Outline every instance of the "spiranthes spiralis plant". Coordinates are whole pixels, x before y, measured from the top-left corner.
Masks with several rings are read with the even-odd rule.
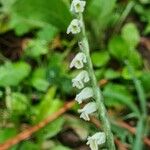
[[[105,144],[107,149],[110,150],[115,150],[115,146],[112,132],[111,131],[110,123],[107,115],[105,107],[103,101],[103,97],[100,89],[98,85],[97,86],[97,81],[94,72],[92,62],[90,57],[90,53],[88,40],[86,35],[85,26],[83,18],[83,14],[86,5],[86,1],[82,0],[73,0],[71,4],[71,6],[70,11],[74,14],[75,18],[73,19],[68,27],[67,32],[67,34],[71,33],[75,35],[77,34],[79,38],[78,42],[79,46],[80,52],[75,56],[70,65],[70,68],[75,68],[81,71],[79,73],[72,81],[73,87],[75,87],[81,91],[76,95],[75,99],[80,105],[83,101],[84,102],[86,103],[84,107],[83,108],[78,110],[80,114],[80,118],[82,118],[86,121],[90,121],[90,115],[97,113],[101,122],[102,126],[102,131],[99,131],[93,135],[87,138],[87,145],[89,145],[91,149],[92,150],[98,150],[99,146],[103,144]]]

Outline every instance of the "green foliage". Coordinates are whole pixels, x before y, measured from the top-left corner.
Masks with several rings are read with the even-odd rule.
[[[103,66],[107,64],[110,58],[108,52],[104,51],[102,52],[96,52],[92,53],[91,57],[92,57],[93,64],[97,67],[99,67]]]
[[[26,96],[27,95],[25,95],[21,93],[20,93],[15,92],[11,94],[11,98],[6,100],[7,106],[7,107],[11,112],[12,113],[22,114],[26,112],[24,111],[26,111],[28,106],[28,102],[29,102]]]
[[[109,50],[113,57],[114,57],[119,60],[123,60],[127,57],[129,48],[127,44],[122,38],[123,37],[118,36],[113,37],[111,40],[110,38],[109,46]]]
[[[102,0],[94,0],[90,1],[90,2],[87,9],[88,10],[88,14],[90,18],[96,18],[93,20],[92,21],[99,24],[99,26],[97,26],[98,29],[106,27],[106,26],[110,20],[111,18],[110,19],[110,14],[111,14],[115,6],[116,0],[106,0],[108,1]],[[104,21],[101,21],[102,20]]]
[[[104,77],[107,79],[115,79],[119,77],[120,77],[120,73],[111,69],[107,69],[105,72]]]
[[[150,89],[150,83],[149,85],[150,77],[150,72],[143,72],[143,73],[140,78],[140,79],[145,90],[145,93],[149,93]]]
[[[46,24],[48,23],[53,25],[60,29],[65,30],[68,25],[70,20],[71,20],[71,16],[67,7],[63,1],[61,0],[56,0],[58,1],[53,0],[49,1],[50,0],[42,0],[44,1],[36,0],[16,0],[12,8],[13,13],[26,20],[27,23],[35,26],[37,22],[39,26],[46,23]],[[24,23],[20,20],[18,23],[20,22],[22,24]],[[18,25],[17,23],[16,26]],[[23,10],[25,11],[22,11]]]
[[[0,66],[0,73],[1,71],[0,78],[0,85],[1,87],[12,86],[17,86],[23,79],[29,75],[30,71],[30,67],[27,63],[23,62],[12,63],[10,62],[6,62],[5,64]]]
[[[20,147],[20,150],[28,149],[29,150],[38,150],[39,148],[36,144],[30,141],[26,141],[22,143]]]
[[[53,148],[51,149],[54,150],[71,150],[69,148],[59,145]]]
[[[31,80],[31,85],[35,88],[40,91],[44,91],[43,92],[47,90],[49,85],[48,81],[46,79],[46,69],[44,68],[38,68],[33,72]]]
[[[150,11],[149,7],[144,6],[146,5],[141,5],[137,3],[134,9],[135,9],[135,10],[138,14],[142,22],[146,23],[147,24],[143,32],[146,34],[149,34],[150,32],[150,17],[149,13],[150,15]]]
[[[38,111],[37,116],[35,120],[35,122],[38,122],[44,119],[50,115],[51,114],[55,112],[62,106],[62,102],[58,99],[54,98],[54,97],[56,93],[56,87],[52,87],[48,89],[47,93],[46,93],[38,107]]]
[[[77,39],[72,36],[67,37],[66,32],[67,27],[71,21],[72,15],[69,10],[71,0],[0,0],[0,93],[0,144],[15,135],[27,126],[35,125],[54,113],[68,101],[73,99],[75,89],[72,88],[71,79],[75,75],[70,73],[69,66],[71,60],[77,50]],[[112,128],[115,137],[119,138],[122,144],[128,144],[131,149],[146,149],[143,145],[142,140],[143,134],[147,135],[149,128],[144,125],[149,124],[140,116],[147,104],[150,94],[150,80],[149,63],[143,56],[149,57],[149,41],[148,36],[150,32],[150,12],[148,0],[143,0],[133,1],[131,8],[128,10],[131,1],[101,0],[86,0],[87,3],[84,15],[87,32],[90,44],[92,61],[94,66],[96,76],[98,80],[106,81],[100,85],[104,96],[104,100],[107,107],[113,115]],[[95,125],[83,121],[79,119],[79,114],[76,113],[79,106],[75,105],[73,109],[63,116],[58,118],[34,134],[29,140],[21,142],[11,148],[15,150],[20,149],[36,150],[40,149],[63,150],[70,150],[69,146],[71,142],[63,144],[62,139],[79,140],[83,145],[89,134],[97,132]],[[127,130],[119,126],[116,122],[118,119],[126,121],[126,123],[132,122],[137,127],[135,137]],[[73,131],[61,135],[61,141],[58,133],[69,128]],[[128,62],[133,70],[132,74],[127,63]],[[74,138],[74,132],[78,134]],[[74,149],[80,149],[76,145]],[[150,116],[147,113],[146,119]],[[142,98],[143,102],[138,100]]]
[[[127,67],[124,67],[122,71],[122,77],[127,80],[131,80],[132,78],[132,77]],[[137,70],[135,70],[135,75],[136,77],[140,77],[141,75],[141,71]]]
[[[120,108],[123,107],[124,107],[124,105],[126,105],[136,114],[139,114],[139,112],[136,106],[133,102],[133,98],[131,94],[128,91],[123,85],[113,84],[112,83],[108,84],[104,89],[104,92],[103,93],[105,97],[105,101],[106,105]],[[123,105],[121,104],[125,104]]]
[[[111,39],[110,39],[109,43],[108,48],[112,56],[118,60],[122,62],[123,62],[128,59],[132,65],[136,68],[140,68],[142,65],[142,58],[138,52],[137,52],[136,48],[140,40],[140,36],[138,30],[135,25],[136,24],[131,23],[127,23],[122,29],[122,32],[120,36],[115,36]]]
[[[44,139],[48,139],[53,137],[60,132],[63,126],[64,122],[65,121],[63,117],[61,117],[56,120],[50,123],[44,128],[39,132],[43,132],[41,133],[45,135],[44,136],[43,135]]]
[[[49,24],[50,25],[48,25],[44,27],[40,30],[37,32],[37,38],[43,40],[48,41],[52,41],[56,34],[58,30],[57,28]]]
[[[17,132],[16,129],[12,128],[0,128],[0,143],[1,143],[10,138],[16,135]]]
[[[140,36],[138,30],[135,25],[136,24],[130,23],[126,24],[122,29],[122,36],[123,38],[130,47],[132,48],[136,47],[140,40]]]
[[[25,55],[35,58],[36,57],[40,57],[38,56],[43,55],[47,53],[48,51],[47,47],[46,43],[47,45],[46,41],[39,40],[35,39],[37,40],[31,40],[29,41],[25,50]]]

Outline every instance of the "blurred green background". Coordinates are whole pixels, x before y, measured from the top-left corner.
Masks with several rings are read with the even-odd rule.
[[[64,103],[74,99],[76,91],[72,87],[71,80],[77,71],[70,70],[68,66],[75,53],[78,52],[77,38],[66,34],[66,30],[72,18],[72,14],[69,13],[70,0],[0,0],[0,144],[8,139],[16,135],[28,127],[35,125],[46,118],[54,112],[58,111],[62,107]],[[119,140],[120,146],[130,150],[146,150],[150,149],[142,140],[144,136],[150,137],[150,116],[149,112],[150,106],[150,0],[87,0],[86,10],[84,13],[84,17],[91,50],[91,55],[97,79],[101,85],[102,90],[107,108],[111,119],[112,128],[115,138]],[[94,124],[85,122],[79,119],[79,114],[77,113],[78,105],[75,105],[71,110],[31,136],[28,140],[23,141],[9,149],[14,150],[72,150],[90,150],[86,145],[86,139],[88,135],[96,130],[98,130]],[[117,120],[123,121],[127,125],[135,127],[137,132],[133,135],[130,131],[118,125]],[[116,143],[117,149],[124,150],[119,148],[119,144]]]

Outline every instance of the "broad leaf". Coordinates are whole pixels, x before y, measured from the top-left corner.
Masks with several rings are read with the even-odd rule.
[[[92,57],[91,55],[94,66],[99,67],[100,67],[107,64],[110,58],[108,52],[105,51],[101,52],[96,52],[92,53]]]
[[[13,11],[14,12],[23,18],[24,18],[27,20],[33,20],[39,22],[43,22],[54,25],[55,26],[59,28],[59,29],[66,30],[67,27],[71,19],[71,15],[68,8],[67,7],[65,3],[61,0],[25,0],[17,0],[14,4],[12,9]]]
[[[1,143],[10,138],[16,135],[17,132],[15,128],[0,128],[0,143]]]
[[[117,59],[122,61],[123,60],[128,57],[129,51],[129,47],[126,42],[121,38],[123,37],[117,36],[113,37],[109,42],[109,50],[110,52],[113,56],[114,57]]]
[[[24,62],[20,62],[14,63],[7,62],[7,63],[1,66],[0,67],[0,86],[4,87],[7,86],[17,86],[23,79],[29,75],[30,71],[31,70],[29,65],[28,64]]]
[[[139,42],[140,41],[140,37],[137,27],[136,28],[135,24],[131,23],[129,23],[125,25],[122,30],[122,36],[123,38],[131,48],[135,48]]]
[[[121,106],[123,107],[122,103],[123,104],[127,106],[135,113],[139,115],[139,111],[137,107],[133,102],[133,98],[132,96],[124,86],[118,84],[114,84],[110,83],[111,84],[108,84],[105,86],[103,94],[104,94],[105,99],[105,103],[109,106],[118,107],[116,106],[121,107]]]
[[[14,92],[16,93],[12,93],[11,98],[7,99],[6,100],[7,108],[13,113],[21,114],[25,113],[25,112],[27,109],[28,104],[28,100],[26,96],[27,95],[23,95],[25,94]]]

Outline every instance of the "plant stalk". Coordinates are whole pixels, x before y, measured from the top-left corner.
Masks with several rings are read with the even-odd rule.
[[[83,15],[81,13],[79,16],[80,21],[81,19],[82,25],[81,37],[81,42],[82,46],[81,51],[86,55],[87,61],[87,68],[86,68],[88,72],[90,77],[95,99],[98,107],[98,112],[99,118],[102,124],[103,131],[105,132],[106,136],[106,142],[108,150],[115,150],[115,147],[113,135],[111,131],[111,128],[109,120],[107,115],[105,106],[104,106],[102,93],[98,85],[97,84],[96,76],[95,76],[91,59],[90,54],[90,50],[88,40],[86,34],[85,27],[83,19]]]

